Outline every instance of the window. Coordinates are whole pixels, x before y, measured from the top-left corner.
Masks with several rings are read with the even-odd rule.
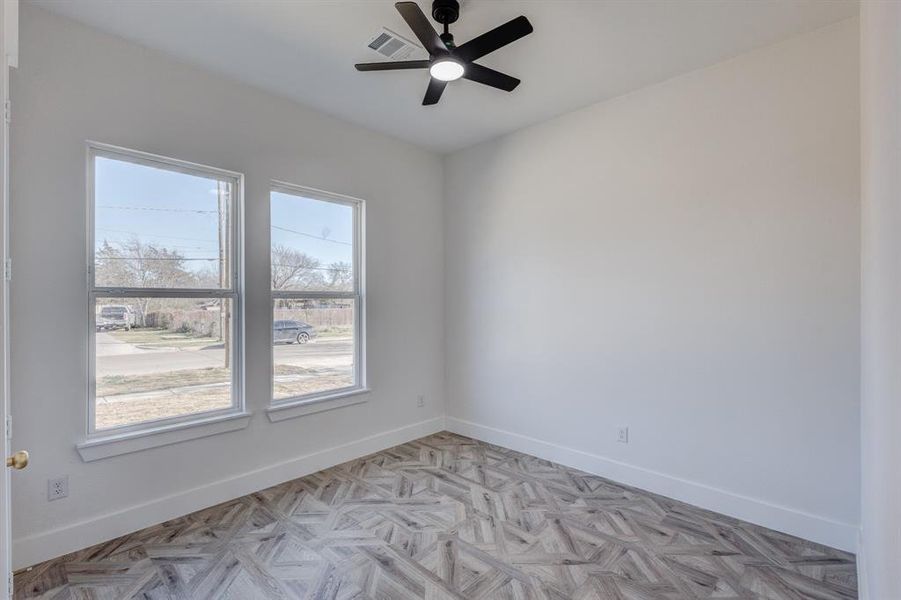
[[[89,326],[90,336],[89,433],[119,433],[238,412],[242,405],[240,390],[241,314],[239,257],[240,175],[160,157],[93,144],[89,149]]]
[[[363,293],[362,289],[361,230],[362,201],[285,184],[277,184],[271,191],[271,284],[273,300],[272,352],[273,356],[273,403],[298,402],[362,390],[364,385],[362,337]]]

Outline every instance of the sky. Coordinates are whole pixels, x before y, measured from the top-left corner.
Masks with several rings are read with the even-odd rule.
[[[217,180],[98,156],[95,163],[95,243],[98,248],[106,241],[113,244],[137,237],[143,241],[178,252],[187,259],[187,268],[197,271],[215,267],[218,261],[218,203]],[[350,206],[276,192],[271,193],[272,243],[284,245],[316,258],[325,266],[338,262],[352,263],[353,211]]]
[[[281,244],[303,252],[320,260],[324,266],[337,262],[352,263],[353,253],[352,245],[353,235],[353,208],[348,205],[322,201],[279,192],[271,192],[271,234],[272,244]]]

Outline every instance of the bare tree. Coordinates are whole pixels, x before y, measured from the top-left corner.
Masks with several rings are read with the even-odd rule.
[[[329,265],[327,272],[328,278],[328,285],[329,289],[339,291],[348,291],[352,290],[352,286],[353,274],[351,264],[343,262],[335,262]]]
[[[320,264],[318,260],[300,251],[279,244],[272,247],[272,290],[307,289],[317,287],[322,287],[325,283]]]
[[[193,287],[202,288],[219,288],[223,280],[224,265],[220,262],[210,262],[203,266],[192,271],[192,275],[195,282]],[[229,284],[226,281],[225,285]]]
[[[97,286],[153,288],[190,287],[194,280],[194,275],[186,269],[184,257],[176,251],[154,245],[134,237],[126,241],[111,243],[105,240],[95,254],[96,261],[95,278]],[[146,316],[153,298],[135,298],[135,303],[139,306],[141,325],[146,327]]]

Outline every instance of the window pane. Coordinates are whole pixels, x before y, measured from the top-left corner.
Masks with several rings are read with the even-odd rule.
[[[95,430],[230,408],[233,404],[232,387],[233,326],[230,299],[205,298],[201,299],[144,298],[99,298],[95,305],[95,332],[96,381]]]
[[[356,386],[354,363],[355,354],[354,301],[349,299],[278,299],[274,301],[273,326],[273,358],[274,375],[273,396],[277,400]]]
[[[95,285],[101,287],[164,288],[230,288],[228,260],[230,255],[230,205],[234,193],[232,182],[99,156],[94,159],[95,247]]]
[[[353,267],[354,211],[350,205],[313,199],[291,194],[273,191],[271,195],[272,290],[321,291],[353,291]]]

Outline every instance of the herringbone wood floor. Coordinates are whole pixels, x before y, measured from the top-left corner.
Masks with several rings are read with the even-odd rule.
[[[854,556],[522,454],[448,433],[441,433],[295,480],[35,566],[15,578],[16,598],[44,598],[58,600],[185,599],[502,599],[506,600],[731,598],[752,599],[856,599]]]

